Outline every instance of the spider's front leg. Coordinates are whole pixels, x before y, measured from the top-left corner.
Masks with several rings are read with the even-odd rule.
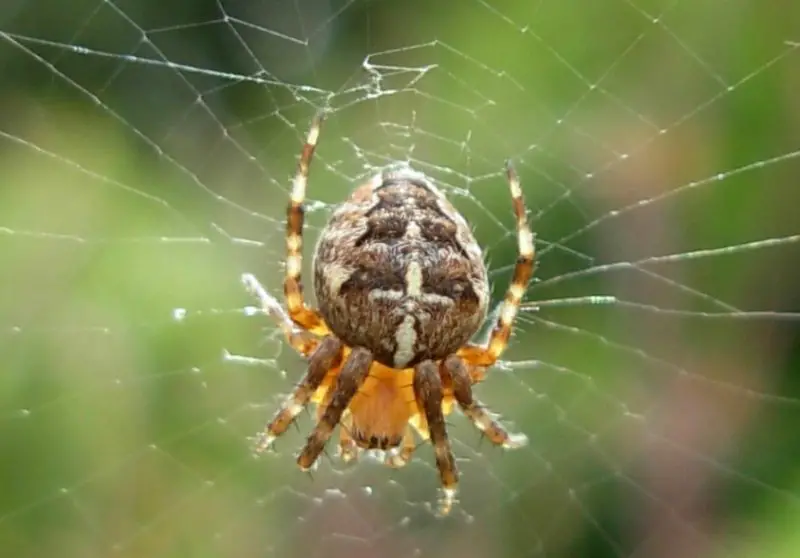
[[[486,346],[468,345],[457,352],[467,364],[482,367],[492,366],[496,362],[507,346],[515,319],[523,297],[535,269],[535,247],[532,233],[528,225],[523,197],[518,177],[511,163],[507,161],[506,168],[516,222],[519,252],[512,279],[505,296],[501,310]]]
[[[242,282],[249,293],[257,298],[263,311],[273,319],[284,334],[290,346],[303,356],[308,357],[316,350],[320,343],[320,337],[296,325],[274,297],[270,295],[253,274],[246,273],[241,276]]]
[[[322,383],[328,372],[340,364],[343,352],[343,345],[335,336],[328,336],[321,341],[309,360],[308,371],[295,388],[276,414],[256,440],[254,449],[258,453],[262,452],[269,448],[273,441],[284,432],[297,416],[309,402],[317,389]]]
[[[286,273],[284,281],[284,291],[289,316],[293,322],[316,335],[327,335],[330,331],[318,311],[307,306],[304,300],[301,277],[304,215],[305,211],[304,204],[309,171],[318,139],[324,114],[320,111],[315,117],[308,132],[293,181],[291,195],[287,210],[286,241],[287,256],[286,263]]]

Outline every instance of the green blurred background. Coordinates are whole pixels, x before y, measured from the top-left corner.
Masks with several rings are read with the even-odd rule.
[[[799,383],[800,169],[800,6],[780,2],[658,1],[273,2],[239,1],[168,3],[149,0],[13,0],[0,6],[0,343],[0,549],[7,556],[582,556],[587,557],[800,556]],[[515,236],[501,162],[512,156],[522,178],[540,253],[538,275],[505,361],[479,389],[480,398],[532,441],[524,450],[504,453],[482,442],[460,416],[449,420],[463,478],[460,509],[444,521],[429,512],[438,486],[429,447],[401,472],[367,462],[344,468],[332,450],[312,479],[296,470],[292,457],[312,422],[307,416],[263,459],[250,457],[248,437],[260,428],[304,369],[266,319],[240,310],[252,303],[238,281],[242,271],[254,272],[275,295],[280,292],[287,188],[310,116],[322,105],[331,108],[310,180],[306,256],[333,205],[373,169],[403,158],[441,182],[487,249],[496,300],[501,300],[515,256]],[[617,297],[602,304],[533,302],[592,295]],[[264,359],[257,365],[227,354]]]

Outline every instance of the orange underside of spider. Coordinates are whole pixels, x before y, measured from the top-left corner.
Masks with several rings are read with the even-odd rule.
[[[412,433],[406,429],[410,425],[424,441],[429,439],[426,419],[416,400],[413,388],[414,368],[398,370],[373,361],[367,377],[351,401],[343,421],[348,424],[350,430],[355,430],[380,437],[404,437],[404,443],[413,444],[413,440],[408,438]],[[317,417],[321,416],[341,370],[340,365],[330,371],[312,397],[311,401],[317,405]],[[442,407],[443,415],[450,415],[455,405],[452,387],[444,385]],[[345,347],[343,362],[352,350]],[[350,434],[345,430],[345,445],[348,441]],[[475,381],[480,381],[482,377],[475,373]],[[345,450],[342,455],[348,455]]]
[[[395,370],[373,362],[367,377],[356,393],[342,419],[343,426],[340,435],[341,455],[348,460],[354,457],[349,444],[354,432],[359,431],[365,440],[372,436],[379,438],[402,438],[404,447],[415,447],[407,426],[412,425],[423,439],[428,439],[427,425],[418,407],[413,390],[413,369]],[[318,418],[322,415],[341,367],[329,373],[312,398],[313,402],[318,404]],[[449,414],[452,410],[452,393],[443,406],[444,413]],[[392,463],[390,457],[387,462]]]

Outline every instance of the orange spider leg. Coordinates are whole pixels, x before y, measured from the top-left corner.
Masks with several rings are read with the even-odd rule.
[[[499,315],[486,346],[468,344],[456,353],[469,365],[480,367],[487,367],[492,365],[496,362],[507,346],[511,334],[513,323],[526,290],[535,268],[535,251],[532,233],[528,225],[522,192],[518,177],[511,163],[506,162],[506,171],[511,193],[514,212],[516,217],[516,223],[519,253],[512,279],[508,289]]]
[[[327,335],[330,331],[317,311],[310,308],[305,304],[301,279],[302,267],[302,238],[304,219],[304,203],[310,165],[313,157],[320,131],[320,127],[323,119],[323,112],[316,114],[308,133],[298,164],[293,183],[290,200],[287,209],[286,246],[287,250],[286,271],[284,283],[284,292],[289,316],[291,320],[312,333],[320,336]]]

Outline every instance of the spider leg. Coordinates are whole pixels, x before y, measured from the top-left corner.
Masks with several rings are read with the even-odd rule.
[[[453,355],[445,360],[442,366],[442,375],[446,383],[452,387],[453,395],[462,412],[467,416],[477,429],[481,431],[493,444],[509,449],[520,447],[527,443],[527,437],[523,434],[511,434],[493,418],[488,409],[477,400],[473,398],[472,387],[473,382],[468,368],[460,357]]]
[[[416,447],[412,429],[407,426],[404,433],[401,446],[393,451],[387,452],[385,463],[388,466],[395,468],[399,468],[405,466],[411,459]]]
[[[312,333],[301,328],[293,322],[275,298],[270,296],[254,275],[246,273],[240,278],[249,293],[258,299],[264,312],[274,319],[284,334],[288,342],[297,352],[306,357],[313,353],[320,343],[320,339]]]
[[[323,450],[335,427],[340,421],[344,412],[368,375],[372,361],[372,353],[365,348],[355,347],[346,360],[337,378],[330,401],[325,408],[322,416],[309,436],[297,459],[298,464],[302,470],[309,470]]]
[[[284,292],[290,320],[317,335],[325,335],[330,332],[318,312],[310,308],[305,304],[301,279],[302,265],[302,238],[304,218],[304,203],[310,165],[312,161],[318,138],[324,113],[320,112],[314,118],[308,132],[298,164],[292,187],[291,195],[287,210],[286,249],[287,247],[286,273],[284,281]]]
[[[532,234],[528,225],[523,197],[518,177],[511,163],[507,161],[506,169],[516,221],[519,253],[514,271],[512,280],[506,293],[502,308],[486,346],[468,345],[458,351],[458,355],[465,359],[467,363],[479,366],[490,366],[495,363],[507,346],[515,317],[535,268],[535,249]]]
[[[456,497],[458,478],[458,472],[448,438],[444,416],[442,409],[443,393],[443,387],[439,372],[439,367],[434,361],[426,360],[416,365],[413,386],[415,395],[419,406],[423,411],[433,448],[442,486],[443,494],[439,509],[440,515],[448,515]]]
[[[338,339],[330,335],[322,340],[310,359],[307,373],[296,386],[292,394],[288,397],[274,417],[257,437],[254,450],[258,453],[265,451],[277,437],[283,434],[296,417],[308,403],[316,390],[324,379],[328,371],[336,366],[342,358],[343,345]]]
[[[351,434],[353,426],[353,416],[349,411],[345,411],[340,422],[339,443],[340,458],[346,463],[353,461],[358,457],[358,448],[356,443]],[[318,419],[323,415],[320,412]]]

